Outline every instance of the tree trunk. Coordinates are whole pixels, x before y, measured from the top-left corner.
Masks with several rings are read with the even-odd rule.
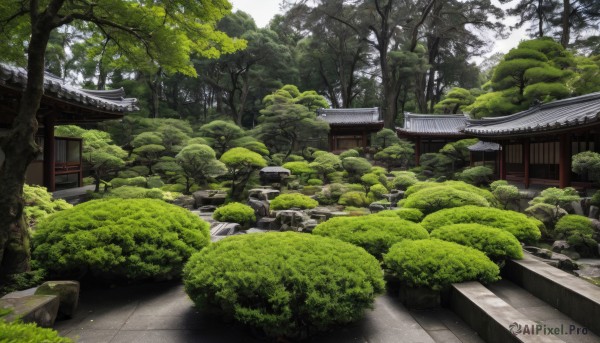
[[[568,45],[570,40],[570,27],[569,18],[571,10],[570,0],[563,0],[562,26],[561,45],[566,49]]]
[[[543,0],[538,0],[538,4],[537,8],[538,14],[538,32],[539,38],[543,37],[544,36],[543,31],[543,10],[542,8],[543,4]]]
[[[38,122],[36,117],[43,93],[44,71],[44,57],[51,30],[49,14],[45,13],[44,17],[32,18],[32,34],[28,49],[28,63],[27,67],[28,75],[27,83],[21,97],[18,113],[12,124],[11,129],[7,137],[2,141],[1,148],[5,156],[5,161],[0,166],[0,280],[5,279],[5,275],[23,272],[29,269],[30,256],[29,245],[29,235],[23,216],[24,201],[23,196],[23,189],[27,167],[39,152],[40,148],[35,141],[35,135],[38,130]]]

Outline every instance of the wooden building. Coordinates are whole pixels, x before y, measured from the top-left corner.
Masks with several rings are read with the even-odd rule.
[[[464,134],[500,144],[499,157],[499,178],[521,183],[526,187],[533,185],[541,185],[565,187],[570,186],[585,188],[591,184],[571,171],[571,160],[573,155],[585,151],[600,152],[600,92],[552,102],[535,106],[527,110],[509,116],[469,120]]]
[[[26,182],[45,186],[50,191],[81,186],[83,174],[82,153],[82,143],[80,139],[59,137],[54,137],[54,129],[56,125],[65,125],[69,124],[84,125],[110,119],[121,119],[126,112],[137,110],[135,99],[125,98],[124,89],[110,90],[84,90],[69,85],[54,75],[46,73],[44,81],[44,93],[38,113],[39,130],[36,139],[44,152],[27,169]],[[27,81],[27,74],[25,69],[0,64],[0,137],[7,134],[17,113],[22,91]],[[4,156],[0,149],[0,163],[3,163]]]
[[[463,115],[448,115],[426,114],[420,114],[404,113],[404,126],[401,128],[396,128],[397,133],[400,138],[408,140],[414,143],[415,147],[415,164],[419,166],[420,157],[426,153],[436,153],[447,143],[454,142],[461,139],[468,138],[462,131],[465,127],[468,119]]]
[[[319,118],[329,123],[330,127],[329,137],[329,150],[333,152],[339,152],[358,147],[364,148],[371,145],[372,136],[383,128],[383,122],[378,108],[355,108],[353,109],[319,109],[317,112]]]

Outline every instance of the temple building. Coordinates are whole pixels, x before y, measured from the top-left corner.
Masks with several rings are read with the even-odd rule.
[[[125,113],[137,110],[135,104],[137,99],[125,98],[124,89],[108,90],[86,90],[73,87],[54,75],[46,73],[44,81],[44,93],[38,113],[39,130],[36,136],[37,143],[41,146],[43,152],[29,165],[26,176],[26,182],[30,184],[44,185],[50,191],[81,186],[84,170],[82,160],[82,140],[75,138],[55,137],[54,132],[55,125],[65,125],[69,124],[82,125],[99,122],[105,120],[122,118]],[[0,64],[0,137],[5,136],[8,132],[17,113],[22,92],[27,80],[27,74],[25,69]],[[4,157],[0,150],[0,163]]]
[[[329,123],[330,127],[329,138],[329,150],[338,153],[349,149],[370,147],[373,135],[383,128],[383,121],[378,108],[352,108],[350,109],[319,109],[317,112],[318,118]]]

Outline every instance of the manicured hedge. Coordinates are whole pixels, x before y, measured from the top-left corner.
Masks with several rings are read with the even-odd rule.
[[[591,220],[585,216],[577,215],[566,215],[561,217],[556,224],[555,228],[558,238],[563,238],[580,254],[585,257],[595,256],[598,255],[598,242],[593,238],[594,228]]]
[[[463,191],[481,196],[487,200],[491,206],[495,206],[496,200],[492,193],[486,189],[480,188],[462,181],[457,181],[449,180],[451,181],[437,182],[420,182],[408,188],[405,193],[405,197],[417,192],[426,188],[441,187],[450,187],[460,191]]]
[[[255,211],[250,206],[236,202],[233,202],[226,205],[217,208],[213,214],[213,219],[223,222],[228,222],[237,223],[245,227],[247,227],[252,223],[256,221]]]
[[[423,219],[424,215],[420,210],[413,208],[398,208],[400,209],[388,210],[384,210],[379,212],[373,215],[379,216],[390,217],[396,218],[395,217],[413,222],[418,223]]]
[[[483,282],[492,282],[499,279],[499,267],[494,263],[483,253],[475,249],[457,244],[436,239],[429,239],[425,240],[405,240],[393,245],[389,251],[384,257],[384,266],[392,271],[393,275],[410,287],[425,287],[435,290],[439,290],[449,287],[452,283],[477,280]]]
[[[392,245],[405,239],[423,239],[429,237],[427,231],[418,224],[397,218],[372,215],[358,217],[338,217],[330,219],[316,226],[313,231],[313,234],[335,238],[360,246],[379,259],[387,252]]]
[[[57,331],[47,328],[42,328],[33,323],[11,322],[5,322],[0,317],[0,342],[13,343],[71,343],[74,341],[69,338],[59,336]]]
[[[350,191],[342,194],[339,198],[338,202],[340,205],[356,207],[367,207],[371,203],[371,199],[368,198],[367,194],[361,191]]]
[[[225,314],[241,322],[263,330],[268,336],[279,337],[284,336],[300,338],[317,331],[325,330],[335,325],[351,322],[361,317],[364,309],[372,307],[374,298],[384,290],[383,274],[376,259],[362,249],[341,241],[307,234],[286,232],[280,233],[250,234],[232,237],[214,244],[192,256],[184,270],[185,291],[199,308],[216,307]]]
[[[409,208],[415,208],[420,210],[426,215],[443,209],[472,205],[483,207],[489,207],[490,205],[488,201],[483,197],[479,195],[465,191],[460,190],[447,186],[441,186],[437,187],[428,187],[416,192],[412,193],[405,199],[401,201],[402,207]]]
[[[39,265],[47,270],[52,277],[81,278],[85,276],[100,280],[170,279],[179,277],[184,264],[191,254],[205,247],[209,242],[208,224],[187,210],[158,200],[150,199],[105,199],[86,202],[53,215],[39,225],[33,239],[34,245],[33,256]]]
[[[308,196],[302,194],[296,193],[288,193],[284,194],[281,194],[271,201],[271,209],[276,210],[286,210],[291,208],[310,209],[314,208],[318,206],[318,202]]]
[[[485,253],[491,259],[495,261],[503,260],[508,258],[521,259],[523,256],[521,245],[517,239],[510,233],[501,229],[474,223],[468,224],[454,224],[436,229],[431,232],[431,237],[460,244],[474,248]]]
[[[446,209],[427,215],[421,223],[426,230],[430,231],[447,225],[463,223],[476,223],[501,229],[511,233],[520,241],[529,242],[537,241],[542,236],[538,227],[538,221],[528,217],[522,213],[494,208],[489,208],[474,206],[465,206]]]
[[[53,213],[67,209],[73,206],[62,199],[53,199],[52,194],[48,192],[46,188],[39,186],[26,184],[23,188],[23,192],[25,205],[24,210],[25,217],[30,228],[34,228],[37,223],[44,218]]]

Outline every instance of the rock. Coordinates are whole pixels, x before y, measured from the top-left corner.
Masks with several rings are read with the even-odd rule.
[[[263,217],[258,220],[256,225],[258,229],[267,230],[275,230],[274,223],[276,219],[274,218]]]
[[[379,203],[372,203],[369,205],[369,209],[371,213],[376,213],[385,210],[385,206],[383,204]]]
[[[210,213],[214,212],[217,208],[216,206],[212,205],[206,205],[204,206],[198,207],[198,210],[202,213]]]
[[[224,204],[226,199],[226,192],[221,191],[205,190],[201,190],[193,193],[193,197],[195,201],[195,209],[202,206],[209,205],[219,206]]]
[[[174,200],[173,203],[174,204],[181,207],[189,209],[194,209],[195,204],[195,200],[193,196],[187,195],[182,195]]]
[[[268,217],[269,217],[270,213],[270,205],[268,201],[255,199],[256,198],[249,198],[248,203],[249,206],[253,208],[254,211],[257,218]]]
[[[554,242],[552,246],[552,250],[556,252],[559,252],[566,249],[570,248],[570,246],[567,241],[563,240],[558,240]]]
[[[564,260],[559,260],[558,263],[557,267],[562,270],[569,272],[580,269],[579,268],[579,266],[570,259],[562,259]]]
[[[580,201],[574,201],[570,204],[575,214],[580,215],[584,215],[584,212]]]
[[[542,258],[547,259],[551,259],[553,254],[552,251],[545,249],[539,249],[535,252],[531,252],[535,255]]]
[[[577,260],[580,259],[580,254],[574,251],[568,250],[562,250],[560,253],[564,255],[573,260]]]
[[[69,318],[72,318],[77,308],[80,289],[80,284],[76,281],[48,281],[39,286],[35,292],[36,295],[55,295],[59,297],[59,313]]]
[[[308,215],[301,211],[291,210],[283,210],[277,212],[276,217],[276,225],[280,225],[282,231],[287,231],[285,230],[298,231],[303,231],[307,229],[307,225],[311,219],[308,216]],[[312,220],[315,224],[316,227],[316,221]]]
[[[600,209],[596,206],[592,205],[591,207],[590,205],[589,218],[595,219],[598,219],[598,217]]]
[[[9,322],[19,319],[25,322],[30,322],[35,323],[39,326],[49,328],[53,326],[57,316],[60,302],[59,297],[55,295],[28,295],[28,296],[17,298],[0,299],[0,308],[10,308],[12,311],[2,319]]]

